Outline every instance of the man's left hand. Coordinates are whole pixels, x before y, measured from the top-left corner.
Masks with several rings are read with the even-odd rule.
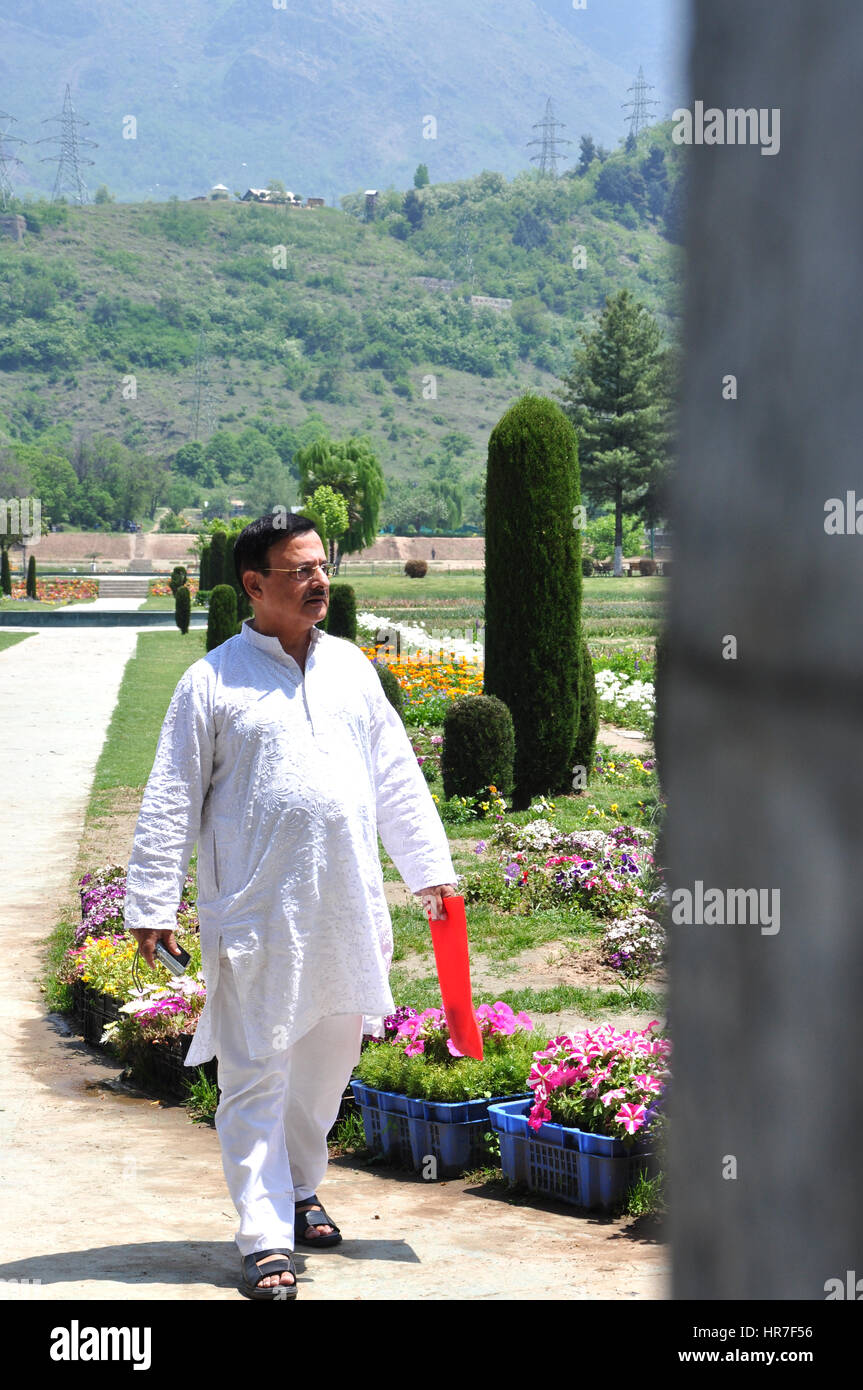
[[[422,890],[418,890],[415,896],[421,898],[424,907],[429,910],[434,920],[441,920],[446,918],[446,913],[442,903],[443,897],[457,896],[457,884],[444,884],[426,888]]]

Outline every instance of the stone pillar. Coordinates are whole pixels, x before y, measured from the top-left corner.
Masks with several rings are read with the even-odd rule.
[[[674,540],[667,680],[660,692],[660,744],[669,812],[663,853],[670,889],[760,889],[758,920],[750,902],[742,924],[672,924],[670,1013],[675,1045],[670,1173],[675,1298],[824,1300],[852,1271],[863,1280],[863,536],[855,530],[859,495],[863,533],[863,186],[859,180],[860,118],[859,57],[863,50],[863,7],[855,0],[785,0],[781,7],[726,0],[695,6],[689,106],[779,110],[779,152],[762,154],[757,144],[704,144],[692,148],[680,465],[669,510]],[[827,532],[833,513],[850,534]]]

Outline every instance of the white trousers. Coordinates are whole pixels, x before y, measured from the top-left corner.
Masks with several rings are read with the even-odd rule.
[[[290,1047],[264,1058],[250,1059],[231,962],[221,950],[214,1027],[220,1097],[215,1116],[227,1186],[240,1219],[235,1239],[242,1255],[273,1248],[294,1249],[294,1206],[314,1195],[328,1167],[327,1133],[334,1124],[344,1090],[360,1055],[364,1016],[349,1014],[326,1017]]]

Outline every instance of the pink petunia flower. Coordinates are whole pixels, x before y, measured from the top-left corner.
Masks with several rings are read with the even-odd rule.
[[[634,1134],[636,1130],[644,1124],[646,1115],[646,1107],[642,1105],[636,1105],[629,1103],[622,1106],[613,1118],[622,1124],[629,1134]]]

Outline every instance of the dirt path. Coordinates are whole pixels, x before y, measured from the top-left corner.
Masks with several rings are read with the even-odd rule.
[[[235,1284],[239,1262],[233,1239],[237,1219],[225,1189],[216,1132],[191,1122],[183,1110],[117,1088],[118,1066],[71,1034],[62,1019],[45,1015],[40,992],[43,944],[70,898],[89,790],[126,661],[133,652],[137,633],[132,629],[46,630],[0,653],[0,757],[4,771],[0,816],[0,900],[3,904],[0,961],[0,1025],[4,1047],[4,1079],[0,1131],[4,1161],[0,1175],[0,1281],[0,1297],[45,1300],[240,1300]],[[633,1230],[631,1222],[577,1216],[558,1203],[518,1206],[466,1181],[432,1183],[336,1159],[321,1192],[346,1235],[339,1250],[298,1258],[301,1299],[659,1299],[667,1297],[667,1249]]]

